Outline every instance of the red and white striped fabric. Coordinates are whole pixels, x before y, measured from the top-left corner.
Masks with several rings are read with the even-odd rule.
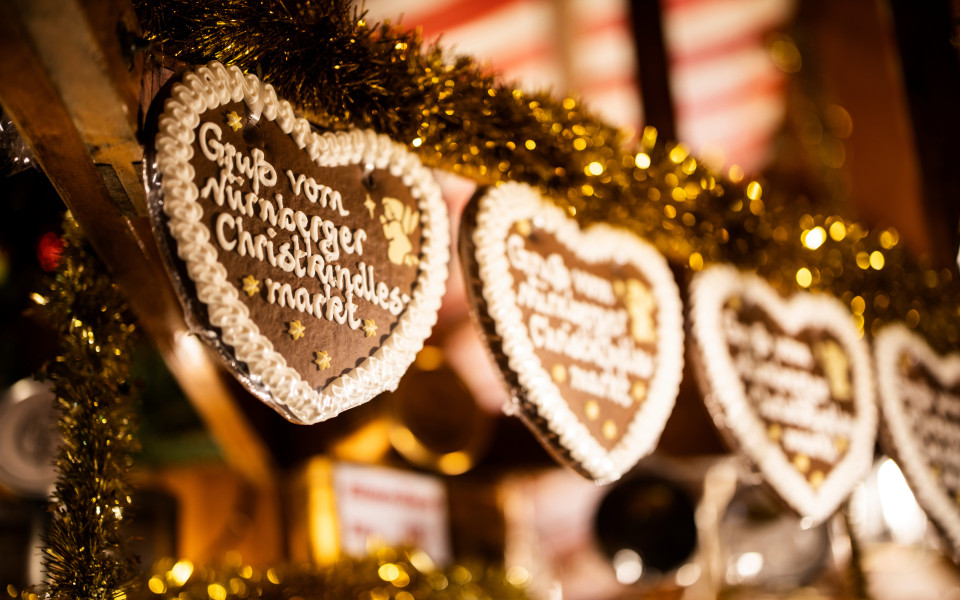
[[[366,0],[370,20],[389,20],[407,27],[420,27],[427,42],[439,39],[450,52],[473,55],[480,62],[487,63],[520,88],[528,91],[550,89],[558,96],[573,94],[612,125],[638,130],[643,124],[643,110],[638,89],[636,52],[632,37],[628,0]],[[782,121],[784,80],[764,46],[768,35],[784,25],[792,13],[794,0],[661,0],[679,137],[697,154],[716,166],[738,164],[747,172],[758,170],[767,160],[770,140]],[[474,327],[467,320],[467,302],[458,261],[452,261],[447,293],[443,300],[438,327],[444,329],[443,342],[447,357],[483,407],[496,414],[504,401],[503,389]],[[439,179],[450,209],[452,231],[457,231],[459,215],[475,189],[473,182],[443,173]],[[576,581],[564,581],[564,588],[575,598]],[[589,578],[585,589],[597,590],[594,580]]]
[[[573,93],[610,123],[637,130],[643,123],[640,96],[637,88],[635,47],[632,41],[627,0],[371,0],[365,4],[372,19],[396,22],[409,27],[420,26],[427,41],[439,38],[450,51],[473,54],[480,62],[487,62],[520,88],[530,90],[551,89],[557,94]],[[773,64],[766,46],[769,36],[787,23],[794,9],[794,0],[661,0],[679,139],[713,163],[741,165],[747,173],[761,168],[767,159],[769,142],[782,120],[784,76]]]
[[[761,168],[768,158],[769,142],[781,124],[784,114],[784,74],[775,67],[765,44],[771,34],[784,26],[792,15],[794,6],[792,0],[664,0],[664,30],[670,57],[671,84],[676,108],[678,137],[698,153],[708,158],[715,154],[721,163],[738,164],[748,172]]]

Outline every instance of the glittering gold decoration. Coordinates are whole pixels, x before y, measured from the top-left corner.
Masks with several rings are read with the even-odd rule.
[[[809,470],[810,466],[810,461],[808,456],[804,454],[796,454],[793,460],[793,464],[796,469],[801,473],[805,473]]]
[[[230,111],[226,116],[226,123],[233,131],[237,131],[242,128],[242,122],[241,118],[236,111]]]
[[[849,446],[849,442],[847,438],[840,437],[835,439],[834,444],[838,452],[842,454],[845,453]]]
[[[129,321],[124,300],[104,266],[100,263],[84,239],[75,221],[68,214],[64,221],[64,247],[60,269],[41,302],[59,336],[58,356],[44,367],[43,374],[53,382],[59,412],[59,430],[63,438],[57,457],[58,477],[52,503],[50,528],[44,537],[43,560],[51,597],[96,600],[114,600],[130,582],[134,561],[120,527],[131,499],[127,476],[138,444],[134,436],[135,417],[130,396],[129,367],[134,327]]]
[[[331,358],[327,351],[321,351],[319,352],[315,352],[315,358],[313,362],[318,368],[318,370],[322,370],[330,368]]]
[[[863,301],[854,318],[867,335],[888,321],[901,321],[922,334],[934,349],[946,353],[960,343],[959,282],[951,270],[938,268],[907,255],[894,228],[868,228],[829,206],[840,205],[831,199],[843,186],[839,172],[844,160],[843,140],[852,130],[850,115],[839,106],[827,107],[817,144],[806,147],[823,166],[823,190],[798,191],[797,186],[747,179],[736,164],[722,174],[706,166],[683,145],[659,139],[656,129],[646,128],[637,136],[607,124],[588,111],[575,98],[525,92],[500,81],[470,57],[453,57],[435,45],[424,46],[419,34],[388,24],[368,24],[363,12],[344,0],[317,3],[295,0],[278,5],[257,0],[220,0],[197,5],[191,0],[139,0],[141,22],[158,52],[193,65],[215,59],[260,74],[322,130],[369,126],[409,145],[425,163],[487,183],[510,180],[533,184],[584,224],[597,221],[614,222],[649,240],[670,259],[694,271],[722,262],[758,272],[785,295],[800,289],[828,291],[848,303]]]
[[[377,331],[377,326],[375,323],[374,319],[364,319],[362,329],[365,337],[371,337],[375,335]]]
[[[305,328],[298,319],[290,322],[289,321],[287,333],[291,336],[293,340],[297,340],[304,337]]]
[[[242,281],[243,286],[242,288],[245,293],[250,297],[251,297],[258,293],[260,289],[260,282],[255,278],[251,275],[247,275]]]
[[[371,219],[373,219],[375,215],[375,209],[377,205],[368,194],[364,202],[364,206],[368,209],[369,213]]]
[[[528,237],[531,233],[532,229],[530,221],[527,219],[522,219],[524,220],[517,221],[515,225],[517,231],[521,236]]]
[[[521,566],[505,569],[501,566],[482,562],[456,563],[439,569],[423,551],[405,549],[381,548],[372,555],[362,558],[344,557],[327,566],[262,567],[246,564],[236,552],[227,553],[225,564],[217,568],[195,564],[186,560],[162,559],[152,567],[144,578],[146,582],[144,588],[129,596],[133,600],[170,600],[188,598],[195,600],[321,600],[331,598],[359,598],[389,600],[460,600],[468,598],[479,600],[524,600],[530,597],[526,592],[532,575]]]

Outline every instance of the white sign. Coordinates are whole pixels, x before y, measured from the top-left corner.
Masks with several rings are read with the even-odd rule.
[[[391,546],[410,546],[423,550],[439,565],[448,562],[451,556],[446,488],[440,480],[429,476],[386,468],[346,464],[339,464],[334,468],[333,481],[338,519],[341,553],[358,556],[368,553],[368,542],[377,542]]]

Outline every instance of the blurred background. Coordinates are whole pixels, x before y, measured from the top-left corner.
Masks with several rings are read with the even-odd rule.
[[[314,427],[290,425],[222,372],[190,374],[190,357],[207,351],[189,336],[159,342],[146,335],[133,359],[140,400],[142,453],[137,457],[135,515],[131,527],[145,566],[168,556],[198,564],[238,559],[258,566],[290,561],[328,562],[341,553],[363,553],[374,543],[417,545],[441,563],[473,556],[506,564],[534,597],[571,599],[740,597],[828,598],[857,596],[852,567],[861,566],[872,598],[960,598],[960,579],[894,463],[882,455],[841,516],[816,528],[788,514],[719,440],[689,372],[657,452],[616,485],[598,487],[556,464],[519,421],[501,414],[506,392],[469,317],[461,276],[454,264],[437,329],[398,390]],[[634,133],[651,123],[734,181],[756,175],[876,226],[895,225],[908,249],[952,269],[957,253],[960,105],[956,1],[633,0],[368,0],[368,18],[422,29],[424,38],[478,59],[523,89],[572,94],[609,122]],[[4,179],[0,197],[0,373],[0,582],[18,589],[39,581],[38,534],[43,531],[55,436],[49,431],[51,397],[31,376],[56,350],[51,330],[31,298],[57,264],[64,204],[9,118],[4,117],[0,134]],[[454,224],[475,185],[449,174],[439,173]]]

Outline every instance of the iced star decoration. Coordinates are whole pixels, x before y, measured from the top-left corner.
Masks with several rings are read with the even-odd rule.
[[[226,116],[226,124],[234,131],[238,131],[242,126],[242,120],[236,111],[230,111]]]
[[[377,327],[373,319],[365,319],[363,323],[362,329],[366,337],[371,337],[375,335],[377,330]]]
[[[642,402],[646,398],[647,392],[647,387],[642,381],[638,381],[633,384],[631,391],[631,396],[635,402]]]
[[[251,297],[258,293],[260,288],[260,282],[255,278],[251,275],[248,275],[241,280],[243,285],[242,290],[246,293],[248,297]]]
[[[289,322],[289,327],[287,333],[291,336],[293,340],[297,340],[304,337],[305,328],[298,319],[293,321]]]
[[[312,361],[318,368],[318,370],[322,370],[330,368],[331,356],[325,351],[314,352],[316,358]]]

